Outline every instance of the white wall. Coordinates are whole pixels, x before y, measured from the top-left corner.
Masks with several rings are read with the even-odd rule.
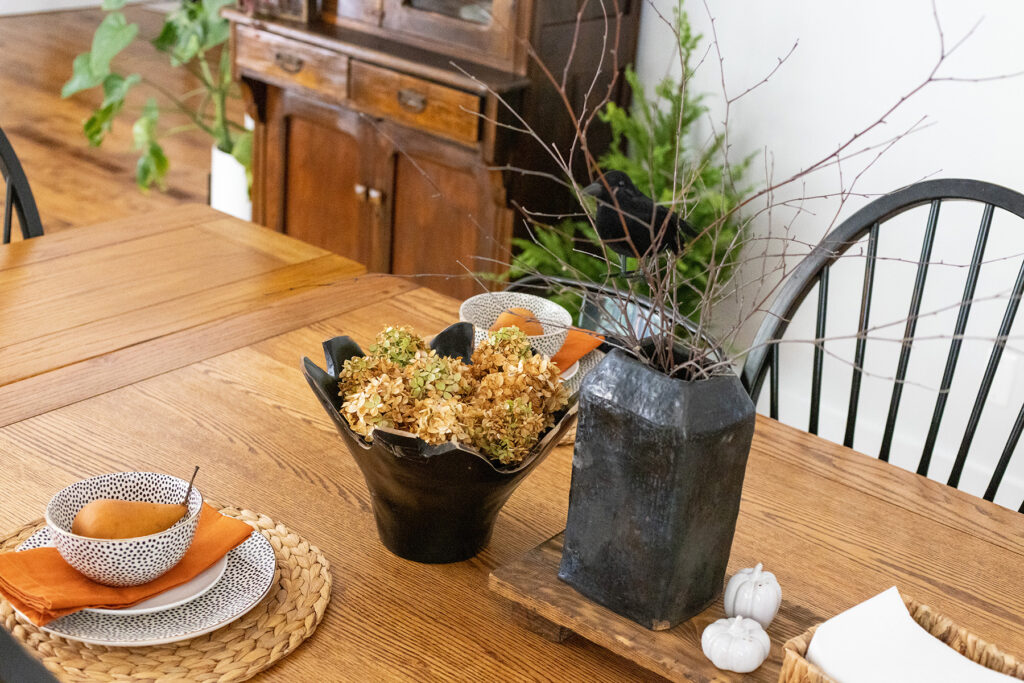
[[[769,2],[708,1],[724,59],[725,87],[734,96],[762,79],[797,41],[798,48],[768,83],[734,104],[729,114],[732,158],[767,149],[776,181],[810,165],[876,119],[926,77],[938,58],[939,42],[930,0],[817,2],[810,0],[773,0]],[[917,93],[865,140],[869,145],[893,137],[922,118],[931,126],[904,139],[864,171],[871,154],[843,165],[843,181],[834,168],[780,194],[776,199],[834,193],[864,170],[854,190],[875,196],[927,177],[983,178],[1024,192],[1024,78],[978,83],[935,83]],[[981,20],[975,32],[941,69],[939,76],[977,77],[1024,71],[1024,53],[1020,49],[1020,27],[1024,26],[1024,4],[1016,0],[938,1],[938,13],[949,48]],[[1020,356],[1024,323],[1018,320],[996,384],[968,462],[975,465],[960,486],[974,493],[983,493],[991,469],[1024,398],[1024,360]],[[915,344],[893,452],[896,464],[915,468],[934,402],[934,393],[916,386],[938,387],[949,341],[944,339]],[[964,346],[933,470],[936,479],[946,478],[992,342],[968,341]],[[855,445],[870,453],[880,442],[899,345],[879,341],[868,345],[867,371]],[[815,242],[830,228],[870,200],[852,196],[844,205],[835,198],[806,203],[813,215],[781,210],[754,220],[754,232]],[[650,6],[645,6],[637,68],[648,83],[680,71],[673,54],[674,38]],[[864,259],[854,257],[833,270],[829,337],[855,332]],[[1020,259],[985,270],[977,297],[1002,296],[1002,301],[980,301],[974,308],[968,334],[993,337]],[[905,317],[915,266],[891,261],[879,265],[873,321],[897,321]],[[944,210],[933,260],[963,265],[971,254],[978,217],[952,205]],[[845,421],[851,370],[848,362],[828,359],[822,435],[841,442]],[[783,401],[807,404],[810,381],[810,349],[805,344],[784,345]],[[922,311],[959,301],[966,273],[964,267],[932,265]],[[880,248],[916,260],[925,221],[920,211],[890,226]],[[712,113],[703,132],[722,127],[724,112],[718,57],[711,51],[693,79],[694,87],[711,94]],[[1024,253],[1024,225],[998,216],[986,256]],[[1024,496],[1024,448],[1020,445],[997,500],[1016,509]],[[956,310],[922,319],[918,336],[946,336],[951,332]],[[711,43],[711,22],[703,3],[686,3],[692,25]],[[813,314],[794,320],[788,338],[813,338]],[[806,406],[782,413],[783,420],[806,429]],[[828,351],[852,359],[852,340],[827,344]],[[723,306],[718,323],[727,326],[742,317],[733,307]],[[676,0],[653,0],[653,6],[669,17]],[[765,184],[764,156],[752,179]],[[887,337],[900,337],[903,325],[886,330]],[[748,342],[756,325],[748,325],[743,338]]]

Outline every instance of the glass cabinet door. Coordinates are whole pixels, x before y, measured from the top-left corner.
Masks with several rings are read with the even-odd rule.
[[[374,25],[379,25],[383,11],[382,0],[335,0],[334,12],[336,16]],[[325,3],[324,8],[329,14],[329,6]]]
[[[435,42],[444,52],[512,71],[512,60],[518,23],[517,0],[384,0],[384,13],[382,27]]]
[[[413,10],[432,12],[464,21],[486,25],[491,23],[492,0],[408,0],[406,5]]]

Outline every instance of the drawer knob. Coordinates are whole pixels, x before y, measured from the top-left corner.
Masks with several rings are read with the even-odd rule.
[[[368,189],[365,185],[361,184],[356,184],[354,187],[354,191],[357,197],[361,201],[365,201],[367,194]]]
[[[371,188],[368,192],[369,201],[372,205],[376,206],[380,206],[383,200],[383,194],[380,190]]]
[[[397,91],[397,98],[400,105],[405,110],[415,113],[420,113],[425,110],[427,100],[426,95],[417,91],[410,89],[404,88]]]
[[[302,68],[305,61],[301,58],[287,53],[277,52],[275,55],[275,62],[282,70],[293,74],[298,73]]]

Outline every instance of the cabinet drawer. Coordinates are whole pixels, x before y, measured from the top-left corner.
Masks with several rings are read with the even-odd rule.
[[[459,142],[473,144],[479,139],[481,100],[478,96],[363,62],[353,61],[351,65],[351,90],[350,95],[352,102],[364,111]]]
[[[344,101],[347,95],[348,57],[325,49],[237,24],[235,60],[238,68],[247,74],[281,87],[301,87],[333,101]]]

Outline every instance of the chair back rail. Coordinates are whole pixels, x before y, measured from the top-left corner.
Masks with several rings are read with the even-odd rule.
[[[34,198],[28,180],[13,148],[5,133],[0,128],[0,171],[6,183],[3,220],[3,243],[8,244],[11,239],[13,216],[17,215],[23,239],[40,236],[44,233]]]
[[[853,448],[862,383],[876,268],[879,231],[887,221],[911,209],[928,204],[929,209],[878,457],[883,460],[889,459],[913,345],[941,209],[946,200],[977,201],[984,206],[931,420],[916,472],[928,474],[953,381],[982,266],[995,210],[1000,209],[1024,219],[1024,195],[1007,188],[976,180],[946,179],[920,182],[880,198],[863,207],[826,236],[796,268],[773,303],[754,340],[742,372],[742,379],[755,403],[770,371],[769,415],[777,420],[779,413],[779,361],[778,344],[795,314],[815,285],[818,289],[808,431],[817,434],[820,420],[824,348],[827,329],[829,268],[843,253],[867,235],[866,257],[843,444]],[[1024,267],[1022,263],[995,339],[947,484],[958,486],[1024,290]],[[993,501],[1024,428],[1024,408],[1022,404],[983,497]]]

